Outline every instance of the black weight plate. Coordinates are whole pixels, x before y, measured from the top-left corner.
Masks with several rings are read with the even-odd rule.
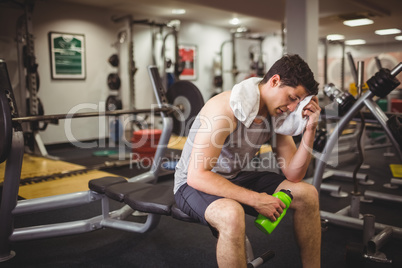
[[[106,101],[106,111],[110,111],[121,110],[122,108],[122,104],[121,100],[117,99],[116,96],[108,96],[107,100]]]
[[[121,82],[119,75],[116,73],[111,73],[108,75],[107,82],[109,89],[114,90],[118,90],[120,88]]]
[[[170,104],[174,106],[180,105],[185,109],[181,112],[175,112],[173,118],[173,133],[174,133],[180,136],[188,136],[188,133],[195,118],[201,109],[204,105],[204,101],[201,93],[195,85],[189,81],[181,80],[174,83],[169,89],[167,93],[167,98]]]
[[[4,162],[7,158],[9,154],[11,149],[12,135],[12,127],[11,112],[9,103],[8,98],[6,92],[11,91],[11,86],[7,70],[6,63],[0,60],[0,163]]]
[[[110,56],[108,60],[109,63],[114,67],[118,67],[119,63],[119,56],[116,54],[114,54]]]

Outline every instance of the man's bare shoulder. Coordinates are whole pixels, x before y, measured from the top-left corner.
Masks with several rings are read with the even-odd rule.
[[[231,108],[230,107],[230,91],[225,91],[221,93],[208,100],[204,106],[202,110],[202,114],[224,115],[233,116],[233,112]]]
[[[237,124],[237,121],[232,110],[230,106],[230,97],[231,91],[225,91],[215,96],[206,102],[200,113],[201,117],[207,118],[211,120],[210,122],[214,122],[218,123],[221,127],[226,127],[226,125],[229,124],[231,128]],[[223,125],[221,125],[223,122],[227,123]]]

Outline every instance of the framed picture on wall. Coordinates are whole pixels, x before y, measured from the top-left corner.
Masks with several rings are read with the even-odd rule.
[[[185,80],[193,80],[197,79],[197,68],[198,64],[197,60],[197,47],[194,45],[179,45],[179,52],[180,62],[183,67],[183,70],[179,78]]]
[[[49,46],[51,65],[51,69],[52,79],[86,79],[85,41],[85,37],[83,34],[79,34],[55,32],[49,32]]]

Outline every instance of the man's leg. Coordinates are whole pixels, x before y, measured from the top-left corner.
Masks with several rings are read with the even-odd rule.
[[[246,267],[247,263],[246,261],[245,240],[245,215],[243,207],[237,202],[233,200],[223,198],[215,201],[208,206],[205,212],[205,218],[212,227],[216,228],[219,233],[217,245],[217,261],[219,267]]]
[[[321,223],[319,209],[319,197],[315,187],[309,184],[303,182],[297,183],[293,183],[288,181],[284,181],[278,186],[277,191],[281,189],[290,189],[294,198],[291,204],[290,208],[294,209],[294,227],[295,233],[300,249],[303,267],[313,268],[320,267],[321,255]]]

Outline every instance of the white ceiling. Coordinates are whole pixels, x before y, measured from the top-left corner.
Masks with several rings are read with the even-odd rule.
[[[117,14],[132,14],[135,20],[148,19],[159,21],[177,19],[182,20],[197,21],[201,23],[223,27],[231,28],[228,22],[232,17],[236,16],[240,18],[243,26],[247,27],[252,32],[271,34],[281,32],[281,26],[285,18],[285,0],[166,0],[56,0],[63,2],[72,2],[115,10]],[[398,28],[402,30],[402,0],[319,0],[319,36],[323,39],[326,35],[335,33],[345,35],[346,39],[365,39],[368,44],[384,44],[392,42],[399,42],[394,39],[395,35],[389,36],[379,36],[374,33],[375,30],[389,28]],[[350,27],[343,25],[341,17],[347,15],[365,15],[374,20],[374,24],[360,27]],[[172,8],[185,8],[187,13],[183,15],[171,15]]]

